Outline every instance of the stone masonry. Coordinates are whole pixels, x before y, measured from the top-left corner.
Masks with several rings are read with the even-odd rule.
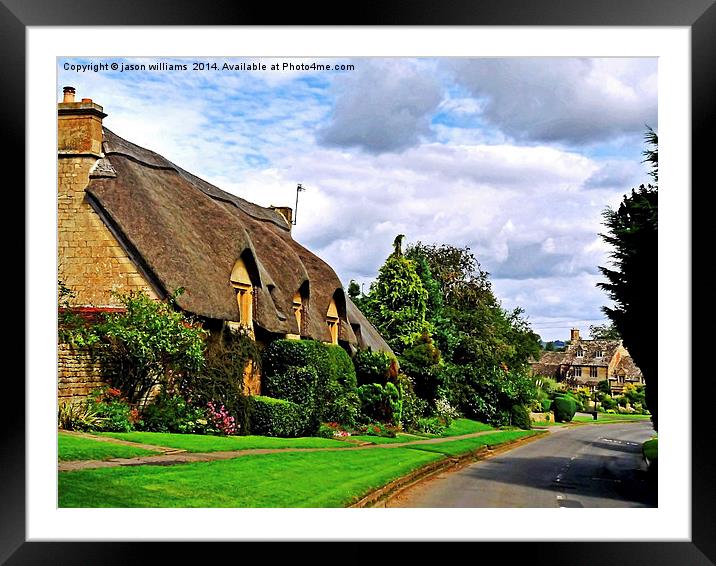
[[[86,398],[92,390],[105,384],[102,379],[102,374],[99,362],[85,349],[74,348],[66,344],[58,344],[58,403],[69,402]]]

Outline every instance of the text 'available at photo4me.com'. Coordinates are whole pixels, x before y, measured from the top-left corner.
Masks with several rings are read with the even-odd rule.
[[[257,72],[297,72],[304,71],[317,72],[356,71],[355,65],[350,63],[340,63],[308,61],[260,60],[262,61],[222,62],[211,61],[171,62],[157,61],[150,63],[141,63],[122,61],[91,60],[86,63],[63,63],[63,70],[80,73],[125,72],[143,72],[147,71],[170,72],[209,72],[234,73]]]

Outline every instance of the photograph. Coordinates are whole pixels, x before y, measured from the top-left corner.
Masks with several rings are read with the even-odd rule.
[[[603,56],[117,57],[88,55],[56,58],[57,180],[57,508],[541,508],[658,508],[658,310],[659,58]],[[666,420],[675,418],[667,392],[661,404]]]

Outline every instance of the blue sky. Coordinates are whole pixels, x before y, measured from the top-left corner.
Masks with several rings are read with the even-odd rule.
[[[58,101],[64,85],[76,86],[78,98],[91,98],[105,108],[105,125],[122,137],[159,153],[202,178],[261,205],[294,205],[296,183],[303,183],[294,238],[332,264],[345,285],[353,278],[367,288],[388,255],[395,235],[404,233],[407,242],[444,243],[470,247],[490,277],[504,308],[523,307],[534,329],[545,339],[567,339],[572,325],[587,333],[588,325],[603,322],[604,293],[596,287],[599,265],[607,265],[609,250],[599,237],[603,209],[618,205],[623,194],[649,179],[641,154],[646,124],[657,130],[657,64],[655,59],[517,58],[457,58],[423,59],[389,58],[329,59],[58,59]],[[65,71],[65,63],[157,63],[187,63],[188,71]],[[271,63],[354,64],[353,71],[270,71]],[[208,63],[264,62],[269,71],[192,70],[193,61]]]

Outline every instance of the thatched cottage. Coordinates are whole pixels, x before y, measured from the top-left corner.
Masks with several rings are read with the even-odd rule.
[[[579,329],[571,329],[571,341],[563,352],[544,352],[539,359],[531,363],[533,375],[550,377],[565,382],[573,389],[584,387],[594,390],[601,381],[608,380],[612,391],[616,394],[621,393],[627,383],[644,384],[643,375],[620,340],[586,340],[581,338]]]
[[[110,311],[119,307],[111,291],[142,290],[159,300],[181,287],[186,291],[178,297],[178,307],[202,319],[206,328],[217,329],[226,324],[247,326],[257,341],[267,342],[276,338],[308,338],[341,345],[350,352],[368,348],[391,351],[380,335],[351,302],[332,267],[291,238],[291,208],[262,207],[224,191],[177,166],[160,155],[129,142],[103,127],[104,109],[90,99],[75,100],[74,87],[65,87],[63,101],[58,104],[58,279],[74,292],[72,307],[80,312]],[[82,395],[102,377],[82,369],[83,361],[61,344],[60,349],[60,398]],[[248,383],[249,393],[259,393],[260,382]]]

